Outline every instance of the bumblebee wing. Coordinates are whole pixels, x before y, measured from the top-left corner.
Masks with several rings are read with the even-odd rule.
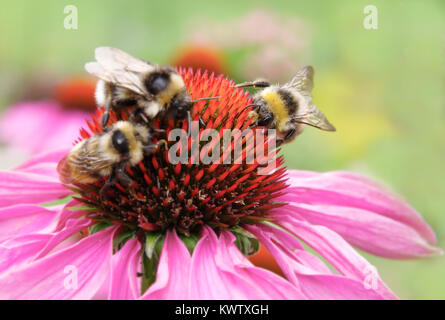
[[[302,68],[301,68],[288,83],[284,84],[283,87],[288,88],[292,88],[296,89],[306,96],[311,96],[311,93],[314,85],[313,80],[314,74],[314,70],[312,66],[306,66]]]
[[[96,62],[90,62],[85,64],[85,68],[87,72],[107,82],[109,82],[127,89],[143,96],[150,96],[146,91],[142,81],[143,75],[154,70],[155,66],[145,61],[135,58],[128,54],[118,49],[109,47],[98,47],[95,51]]]
[[[292,121],[299,123],[303,123],[326,131],[336,131],[335,127],[329,122],[323,112],[317,108],[315,104],[309,101],[305,106],[301,106],[299,112],[292,117]]]
[[[150,72],[154,70],[156,66],[144,60],[136,58],[125,52],[119,49],[111,47],[99,47],[95,49],[95,57],[98,63],[100,63],[105,69],[110,70],[120,69],[138,73],[143,73]]]
[[[114,164],[115,162],[105,156],[99,156],[95,154],[81,153],[70,158],[70,165],[78,168],[82,171],[86,173],[97,172],[102,170],[108,168]]]
[[[97,146],[92,145],[91,147],[87,148],[82,147],[76,152],[71,152],[65,160],[66,164],[65,166],[69,169],[70,167],[77,168],[78,171],[82,173],[89,174],[108,168],[115,163],[112,159],[105,154],[99,153],[97,151]],[[95,140],[90,140],[89,143],[93,143],[98,142]]]
[[[87,72],[106,82],[110,82],[116,85],[120,86],[138,94],[142,96],[146,96],[147,94],[144,88],[139,74],[134,73],[123,70],[107,70],[100,64],[96,62],[90,62],[85,64],[85,68]]]
[[[67,161],[68,157],[68,154],[67,154],[60,160],[57,166],[57,170],[60,179],[63,184],[69,184],[72,182],[71,171]]]

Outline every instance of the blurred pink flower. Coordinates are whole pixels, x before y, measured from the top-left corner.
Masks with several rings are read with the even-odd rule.
[[[0,117],[0,141],[8,145],[9,149],[19,150],[29,154],[33,154],[72,145],[73,141],[78,137],[79,129],[89,117],[90,113],[96,109],[94,95],[96,80],[90,77],[78,76],[57,80],[39,77],[29,80],[23,91],[24,96],[34,97],[34,99],[29,98],[22,102],[8,108]]]
[[[191,30],[185,42],[188,47],[199,46],[206,46],[219,49],[223,51],[247,52],[245,56],[237,56],[239,63],[233,72],[236,76],[246,79],[251,79],[262,77],[277,81],[287,81],[299,67],[299,62],[308,54],[308,35],[309,27],[303,20],[293,17],[287,17],[266,9],[256,9],[249,12],[243,17],[229,21],[222,22],[193,20]]]
[[[79,135],[79,129],[89,117],[88,111],[74,110],[68,110],[61,107],[57,102],[47,101],[41,102],[24,102],[11,107],[3,113],[0,119],[0,140],[9,145],[23,149],[31,154],[35,154],[40,152],[57,149],[66,146],[72,146],[73,142]]]

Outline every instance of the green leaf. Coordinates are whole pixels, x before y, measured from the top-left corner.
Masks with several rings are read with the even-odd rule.
[[[43,207],[48,207],[58,205],[67,203],[72,200],[73,196],[71,195],[70,195],[63,198],[53,201],[41,204],[39,205]]]
[[[113,250],[116,251],[120,250],[125,244],[126,242],[135,236],[135,234],[133,230],[126,230],[128,231],[121,232],[113,241]]]
[[[190,253],[191,255],[196,245],[200,239],[200,236],[197,234],[192,234],[188,237],[183,235],[180,235],[180,238],[182,241],[186,246]]]
[[[234,235],[236,239],[235,244],[242,253],[247,257],[256,253],[259,249],[259,243],[258,241],[251,233],[244,229],[240,227],[235,227],[230,229],[230,230]]]
[[[90,211],[97,210],[97,208],[85,205],[81,205],[83,206],[75,206],[69,207],[66,209],[75,211],[78,210],[83,210]]]
[[[246,237],[253,238],[255,238],[255,236],[248,231],[243,228],[239,226],[236,226],[229,229],[232,233],[237,233],[242,235]]]
[[[157,268],[163,245],[165,239],[165,235],[158,232],[146,232],[146,236],[145,247],[142,253],[142,278],[141,293],[143,294],[155,280],[156,276]]]
[[[159,260],[159,258],[153,256],[153,258],[149,259],[146,254],[142,250],[142,273],[141,290],[141,294],[142,294],[149,288],[151,284],[153,284],[156,279],[156,275],[157,267]]]
[[[157,232],[148,232],[146,233],[145,250],[145,254],[149,260],[153,258],[157,248],[157,244],[160,239],[163,238],[162,234]],[[162,248],[162,243],[161,245],[161,250]],[[163,239],[161,242],[163,243]],[[159,252],[160,254],[160,249]]]
[[[89,227],[89,233],[90,235],[96,233],[109,227],[113,225],[113,223],[109,222],[99,222]]]

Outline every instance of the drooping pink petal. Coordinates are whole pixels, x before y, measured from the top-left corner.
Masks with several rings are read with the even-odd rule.
[[[319,259],[310,253],[305,251],[293,236],[282,230],[262,225],[257,226],[249,226],[248,228],[267,249],[274,257],[288,279],[293,283],[310,299],[354,299],[382,299],[384,298],[370,287],[368,288],[360,281],[343,276],[333,274],[329,268]]]
[[[27,234],[43,230],[49,226],[59,214],[57,212],[32,204],[19,204],[13,206],[0,208],[0,240],[6,238],[23,234]]]
[[[82,205],[82,203],[75,199],[73,199],[64,205],[58,218],[57,225],[55,229],[56,231],[60,230],[64,228],[67,221],[71,219],[77,219],[84,216],[89,212],[85,210],[81,210],[75,207],[83,206]]]
[[[79,232],[86,227],[91,224],[91,220],[83,219],[81,220],[69,220],[62,231],[51,233],[39,233],[25,234],[12,237],[0,242],[0,274],[9,270],[9,268],[17,268],[26,263],[29,263],[57,250],[60,250],[72,244],[72,241],[66,241],[66,239]]]
[[[44,247],[46,242],[50,239],[51,235],[47,234],[40,234],[36,234],[24,235],[12,238],[7,240],[0,243],[0,275],[7,270],[12,267],[16,268],[25,263],[29,261]]]
[[[107,229],[86,237],[73,245],[29,264],[13,270],[0,276],[0,299],[90,299],[100,287],[104,280],[111,263],[112,247],[113,237],[117,227],[111,227]]]
[[[2,116],[0,122],[0,139],[10,144],[23,149],[31,153],[39,153],[45,150],[53,150],[60,149],[61,146],[70,146],[79,135],[79,129],[85,124],[85,120],[89,118],[88,113],[82,111],[66,110],[62,109],[58,103],[42,101],[44,102],[25,102],[14,106],[8,109]]]
[[[68,238],[73,235],[79,232],[87,227],[92,224],[92,221],[88,219],[69,219],[66,223],[63,229],[50,233],[51,236],[42,249],[36,254],[35,259],[39,259],[43,257],[52,252],[55,248],[59,248],[61,243]]]
[[[61,243],[74,234],[79,232],[86,227],[91,224],[91,220],[85,219],[71,219],[66,224],[63,230],[49,233],[32,233],[12,236],[0,242],[0,273],[7,271],[11,267],[18,268],[21,264],[30,262],[36,259],[42,258],[56,248],[62,249]]]
[[[156,276],[156,280],[143,295],[140,299],[168,299],[172,300],[179,299],[190,299],[189,284],[189,280],[191,260],[190,253],[184,244],[177,235],[175,231],[171,230],[167,232],[163,246],[159,262]]]
[[[362,209],[378,214],[407,225],[411,227],[415,230],[427,241],[433,245],[436,243],[436,238],[434,233],[430,226],[425,222],[419,213],[398,197],[373,181],[357,174],[345,172],[331,172],[319,174],[309,174],[305,171],[288,170],[290,188],[286,189],[287,193],[278,199],[287,202],[298,204],[304,203],[314,205],[331,205]]]
[[[69,147],[70,146],[66,147],[61,146],[61,148],[57,150],[41,153],[34,156],[20,165],[15,168],[14,170],[23,171],[31,171],[30,168],[32,168],[37,165],[39,165],[42,163],[51,163],[56,164],[69,152],[71,148]]]
[[[326,226],[340,234],[347,241],[358,248],[378,256],[395,259],[401,259],[425,257],[434,255],[441,254],[442,250],[429,244],[418,232],[408,225],[386,217],[363,209],[331,205],[319,205],[295,204],[290,206],[295,214],[313,224]]]
[[[137,276],[139,266],[141,261],[140,254],[141,245],[138,240],[133,238],[127,241],[123,247],[112,257],[112,263],[111,280],[108,299],[115,300],[124,300],[137,299],[140,295],[140,289],[141,278]]]
[[[298,289],[289,282],[275,274],[267,270],[259,268],[251,264],[249,260],[243,256],[234,243],[234,237],[229,231],[222,231],[220,238],[218,238],[212,229],[206,227],[200,240],[194,250],[192,260],[190,284],[190,291],[192,299],[305,299],[305,296]]]
[[[5,207],[21,203],[22,204],[36,204],[54,201],[64,197],[72,193],[72,192],[63,186],[58,179],[44,175],[13,171],[0,171],[0,207]]]
[[[316,251],[343,275],[349,278],[357,280],[363,283],[367,283],[372,280],[376,292],[386,299],[395,299],[397,298],[384,283],[379,276],[375,267],[373,266],[353,248],[339,235],[335,232],[323,226],[316,226],[302,220],[292,217],[287,214],[276,215],[276,223],[283,227],[302,240]],[[285,208],[279,209],[285,211]]]
[[[37,174],[44,175],[58,179],[57,165],[60,159],[68,153],[70,149],[65,148],[55,151],[43,153],[35,156],[14,169],[16,171],[32,173]]]

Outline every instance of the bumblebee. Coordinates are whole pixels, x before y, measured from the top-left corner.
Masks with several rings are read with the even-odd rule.
[[[290,142],[303,131],[306,124],[327,131],[336,131],[335,127],[329,122],[325,116],[316,106],[312,101],[313,78],[314,72],[312,66],[306,66],[299,70],[289,82],[283,85],[272,85],[266,80],[260,79],[250,82],[241,83],[235,86],[239,88],[246,87],[263,88],[253,96],[253,103],[245,108],[252,108],[249,116],[253,118],[254,122],[253,126],[263,126],[272,129],[276,129],[277,137],[277,145]]]
[[[190,111],[194,103],[201,100],[214,99],[218,97],[203,98],[192,101],[188,93],[182,78],[171,66],[159,66],[134,57],[118,49],[110,47],[98,47],[95,51],[96,62],[90,62],[85,65],[87,72],[99,78],[95,94],[97,104],[105,106],[105,111],[102,117],[102,126],[106,127],[108,122],[110,109],[117,111],[125,107],[136,105],[140,107],[135,111],[146,123],[150,121],[146,118],[152,119],[162,112],[166,112],[169,118],[178,120],[187,118],[190,126]]]
[[[57,169],[62,183],[67,184],[89,184],[97,182],[104,177],[109,177],[100,191],[102,199],[110,186],[117,182],[128,189],[134,196],[132,180],[125,172],[125,168],[133,166],[137,164],[143,159],[144,155],[150,155],[156,151],[160,143],[166,143],[163,139],[156,144],[152,144],[152,136],[147,127],[139,124],[135,124],[129,121],[118,121],[111,126],[105,129],[104,132],[97,134],[76,144],[73,148],[59,163]]]

